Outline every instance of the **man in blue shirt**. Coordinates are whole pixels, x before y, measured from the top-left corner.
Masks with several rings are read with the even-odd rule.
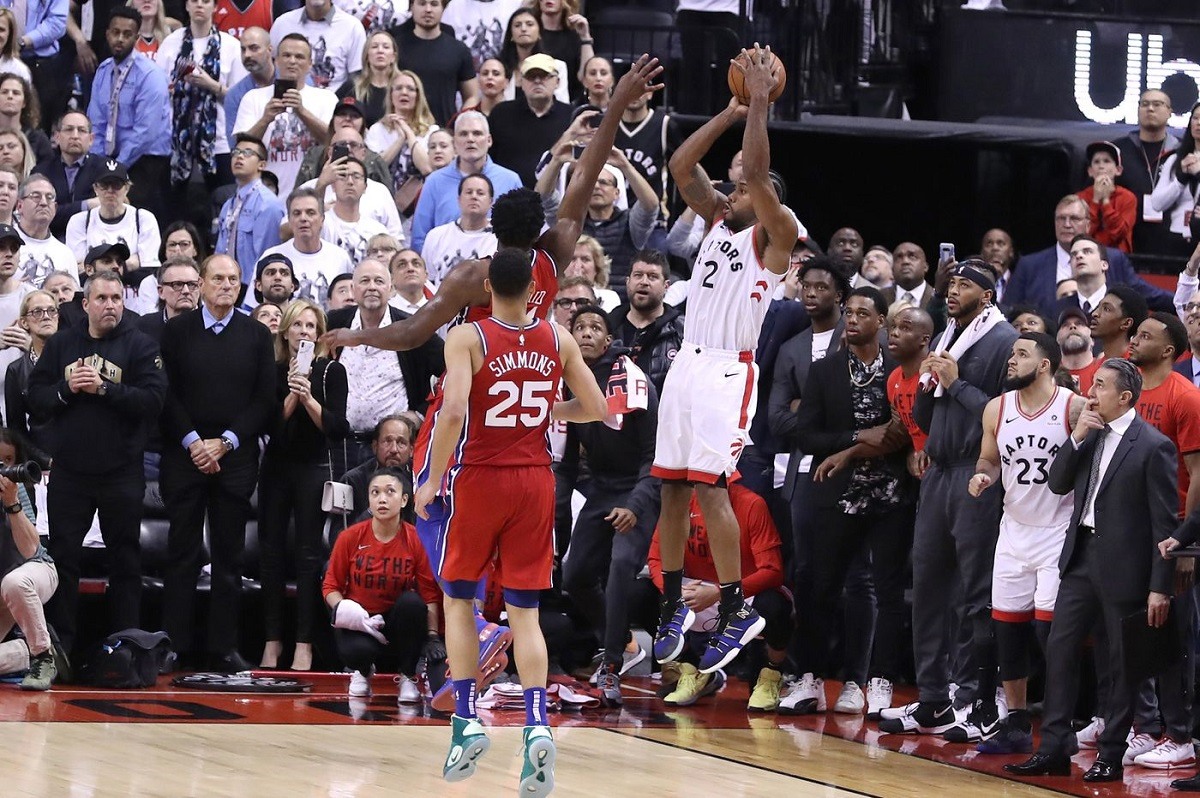
[[[134,50],[134,44],[139,34],[141,19],[137,11],[127,6],[119,6],[110,13],[105,39],[113,56],[101,63],[96,72],[87,114],[92,124],[94,138],[92,152],[112,157],[126,166],[133,184],[130,197],[131,204],[146,208],[160,218],[167,218],[161,201],[169,161],[170,145],[166,122],[171,113],[165,72],[144,55]]]
[[[522,187],[521,178],[513,171],[495,163],[488,154],[492,141],[487,117],[477,111],[469,111],[461,114],[455,119],[454,132],[456,159],[451,163],[427,176],[413,219],[411,247],[420,252],[427,234],[434,227],[455,221],[461,213],[458,204],[458,186],[462,179],[469,175],[482,173],[491,180],[497,198],[511,190]]]
[[[66,34],[69,0],[28,0],[24,3],[25,17],[20,21],[23,34],[19,42],[21,60],[29,67],[33,83],[41,103],[43,128],[65,111],[70,93],[69,60],[62,51],[59,42]],[[16,3],[4,3],[16,12],[20,9]]]
[[[231,154],[231,164],[237,187],[235,195],[226,201],[220,212],[215,253],[232,255],[241,268],[243,286],[252,286],[255,274],[255,266],[265,250],[280,244],[279,227],[285,216],[284,203],[261,182],[261,174],[265,166],[267,154],[266,147],[260,139],[244,133],[238,133]]]
[[[272,84],[275,78],[275,65],[269,32],[259,27],[248,27],[240,37],[242,63],[249,74],[230,88],[224,100],[226,127],[225,133],[228,138],[231,147],[235,146],[234,125],[242,98],[251,90]]]

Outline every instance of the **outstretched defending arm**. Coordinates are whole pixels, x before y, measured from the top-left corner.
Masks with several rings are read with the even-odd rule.
[[[782,205],[769,176],[770,162],[770,148],[767,130],[767,112],[770,104],[768,96],[779,80],[771,67],[773,60],[770,48],[761,48],[756,44],[753,53],[743,50],[749,65],[744,67],[738,59],[731,62],[744,73],[746,89],[751,95],[743,141],[743,174],[759,225],[756,234],[756,246],[762,254],[762,266],[777,274],[785,274],[790,264],[790,255],[799,235],[799,227],[793,214]]]
[[[651,83],[663,71],[657,59],[643,54],[618,83],[614,90],[608,107],[596,132],[576,163],[573,174],[564,192],[554,227],[542,235],[539,246],[549,252],[556,264],[560,278],[569,263],[579,236],[589,200],[599,174],[610,156],[619,123],[629,103],[648,92],[652,93],[662,89],[662,84]]]

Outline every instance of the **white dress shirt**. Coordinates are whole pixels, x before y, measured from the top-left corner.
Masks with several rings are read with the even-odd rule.
[[[1126,413],[1109,423],[1109,430],[1102,443],[1100,466],[1097,476],[1096,486],[1086,504],[1081,515],[1080,524],[1095,528],[1095,500],[1106,473],[1112,461],[1115,451],[1136,415],[1136,410],[1131,407]],[[1091,468],[1090,460],[1088,464],[1089,473]]]

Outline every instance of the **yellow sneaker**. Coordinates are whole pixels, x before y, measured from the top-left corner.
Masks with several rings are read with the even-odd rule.
[[[748,702],[747,709],[753,712],[774,712],[780,704],[781,672],[771,668],[765,667],[760,670],[759,675]]]
[[[710,674],[703,674],[693,665],[689,663],[681,663],[679,679],[674,690],[663,698],[664,703],[673,706],[690,706],[701,698],[719,691],[725,685],[725,675],[723,671],[717,670]]]

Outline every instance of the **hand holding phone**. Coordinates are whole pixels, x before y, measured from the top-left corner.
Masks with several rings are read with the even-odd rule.
[[[298,343],[296,359],[296,369],[298,373],[307,376],[311,371],[314,355],[315,346],[313,342],[308,340],[302,340]]]
[[[955,247],[953,243],[939,243],[939,262],[942,263],[955,261],[956,259]]]
[[[297,88],[297,84],[295,80],[285,79],[276,79],[274,82],[274,99],[283,99],[285,93],[289,90]]]

